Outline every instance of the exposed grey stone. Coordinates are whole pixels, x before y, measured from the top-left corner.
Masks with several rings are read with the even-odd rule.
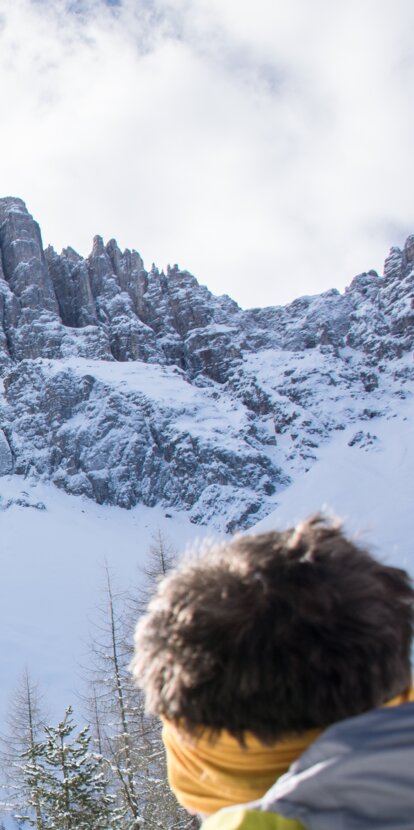
[[[210,521],[213,493],[227,492],[233,505],[233,521],[244,522],[242,518],[265,509],[276,485],[285,486],[289,479],[259,448],[252,447],[246,437],[229,432],[224,439],[235,445],[233,449],[223,444],[222,436],[194,436],[180,426],[180,420],[185,414],[185,407],[176,411],[154,402],[146,396],[113,389],[87,375],[82,376],[68,369],[54,372],[46,362],[24,361],[6,377],[5,386],[7,402],[14,414],[13,449],[16,457],[15,472],[25,475],[46,476],[69,493],[86,495],[101,503],[110,503],[129,508],[139,502],[152,506],[159,503],[193,511],[191,515],[201,522]],[[206,485],[209,489],[209,509],[203,518]],[[225,514],[225,504],[216,503],[216,511]]]
[[[11,450],[7,439],[3,431],[0,428],[0,476],[7,475],[13,471],[13,458]]]
[[[20,301],[22,309],[40,309],[57,313],[57,303],[45,260],[39,226],[33,219],[20,199],[0,199],[0,243],[4,276],[13,292]]]
[[[96,309],[89,281],[89,276],[86,264],[81,258],[75,257],[71,254],[58,256],[50,246],[45,252],[46,259],[58,302],[61,320],[65,326],[79,328],[84,326],[98,324]]]

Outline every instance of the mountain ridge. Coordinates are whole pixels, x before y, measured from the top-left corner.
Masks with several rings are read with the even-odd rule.
[[[411,393],[414,370],[409,358],[414,346],[414,236],[409,236],[403,249],[392,248],[381,276],[372,270],[356,276],[342,295],[335,289],[313,296],[301,297],[286,306],[243,310],[227,296],[215,297],[190,274],[174,266],[165,273],[153,266],[148,272],[137,250],[120,251],[115,241],[95,237],[91,255],[84,260],[70,246],[58,254],[50,246],[44,252],[40,229],[20,198],[0,198],[0,368],[4,391],[0,399],[0,476],[15,473],[52,482],[69,493],[128,508],[139,503],[184,509],[195,523],[210,523],[228,531],[248,527],[276,508],[278,494],[315,462],[320,446],[348,424],[395,416],[395,401]]]

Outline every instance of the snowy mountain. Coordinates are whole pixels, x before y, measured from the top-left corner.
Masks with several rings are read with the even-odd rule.
[[[198,537],[240,530],[282,527],[322,507],[337,513],[386,559],[414,571],[414,553],[411,543],[414,465],[414,236],[408,239],[403,250],[392,248],[381,277],[372,271],[357,276],[342,296],[336,289],[319,296],[302,297],[285,307],[243,310],[227,297],[215,297],[178,265],[161,272],[155,266],[147,273],[139,254],[95,238],[91,255],[85,260],[69,247],[60,254],[43,249],[40,230],[20,199],[0,199],[0,535],[0,659],[4,675],[0,693],[0,733],[6,708],[20,674],[26,666],[48,695],[52,717],[61,717],[65,707],[76,700],[88,651],[89,629],[96,619],[106,563],[120,589],[136,585],[154,532],[160,531],[179,551]]]
[[[342,432],[354,460],[379,451],[376,425],[401,418],[401,403],[412,394],[414,375],[414,237],[409,237],[403,250],[392,248],[381,277],[371,270],[356,277],[342,296],[335,288],[319,296],[302,297],[285,307],[243,310],[227,296],[215,297],[177,264],[163,273],[154,266],[146,272],[140,255],[134,250],[121,252],[113,239],[106,245],[96,236],[90,257],[83,259],[71,247],[58,254],[51,248],[43,251],[40,229],[20,199],[0,199],[0,369],[4,387],[0,399],[0,476],[16,475],[33,482],[52,483],[67,493],[127,509],[137,505],[185,512],[191,522],[227,531],[246,529],[276,509],[285,491],[316,463],[324,447]],[[3,497],[0,508],[7,509],[11,500]]]

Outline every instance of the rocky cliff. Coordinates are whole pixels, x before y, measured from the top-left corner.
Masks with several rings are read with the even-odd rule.
[[[287,306],[243,311],[229,297],[215,297],[177,264],[161,273],[154,265],[148,272],[136,250],[120,251],[115,241],[95,237],[91,255],[85,260],[69,247],[58,254],[51,248],[43,250],[40,229],[19,198],[0,198],[0,370],[4,388],[0,400],[0,475],[17,474],[48,479],[66,491],[128,508],[139,502],[187,510],[194,522],[211,522],[231,530],[246,527],[275,507],[278,492],[316,460],[318,447],[344,425],[395,416],[394,402],[411,392],[413,379],[414,317],[414,236],[408,239],[403,250],[392,248],[381,277],[371,270],[356,277],[343,295],[334,289],[319,296],[302,297]],[[366,447],[366,431],[356,430],[356,445]]]

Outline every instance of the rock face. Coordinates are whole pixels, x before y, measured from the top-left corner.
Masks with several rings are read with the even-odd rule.
[[[242,310],[228,297],[215,297],[190,274],[175,266],[162,273],[154,265],[148,273],[137,251],[120,251],[114,239],[107,243],[95,236],[91,257],[83,260],[71,247],[58,254],[50,247],[44,252],[39,228],[19,198],[0,198],[0,370],[5,390],[0,399],[0,475],[14,473],[49,479],[69,492],[129,508],[139,502],[187,510],[194,522],[213,522],[228,529],[247,527],[276,506],[278,491],[289,484],[291,476],[310,467],[322,442],[353,420],[386,416],[392,396],[403,397],[413,376],[411,353],[414,347],[414,237],[409,237],[403,250],[392,248],[381,277],[372,271],[357,276],[342,296],[336,289],[314,297],[302,297],[285,307]]]
[[[13,468],[13,459],[9,444],[4,432],[0,429],[0,475],[2,476],[12,472]]]

